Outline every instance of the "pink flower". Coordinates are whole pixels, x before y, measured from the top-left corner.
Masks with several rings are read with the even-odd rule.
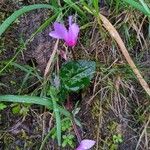
[[[80,144],[77,148],[76,150],[88,150],[94,146],[95,145],[95,141],[93,140],[83,139],[85,140],[82,140]]]
[[[79,27],[76,23],[72,23],[72,16],[69,16],[69,27],[67,31],[67,28],[64,26],[65,25],[57,22],[54,23],[54,31],[51,31],[49,34],[50,36],[54,38],[61,39],[65,40],[65,43],[69,46],[75,46],[77,41],[79,31]]]

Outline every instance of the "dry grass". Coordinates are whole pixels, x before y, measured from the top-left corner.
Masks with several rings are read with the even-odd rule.
[[[93,118],[97,124],[93,128],[93,134],[97,142],[95,150],[104,149],[104,150],[113,148],[122,150],[125,149],[131,150],[135,149],[148,150],[150,141],[149,134],[149,117],[143,117],[145,116],[149,116],[149,112],[147,108],[145,111],[145,107],[149,108],[149,98],[141,88],[136,78],[130,70],[126,64],[127,64],[125,60],[120,52],[120,49],[103,29],[98,33],[99,28],[97,24],[93,20],[93,25],[92,30],[90,34],[91,39],[88,45],[82,49],[87,54],[98,62],[97,73],[93,82],[93,88],[91,92],[90,97],[84,98],[86,99],[87,109],[91,109]],[[145,32],[147,32],[145,26],[147,26],[147,17],[142,18],[142,15],[139,13],[131,13],[126,11],[119,14],[116,19],[119,18],[119,20],[115,24],[115,26],[119,31],[120,35],[125,43],[126,47],[128,47],[133,58],[135,63],[143,64],[142,60],[147,62],[147,57],[149,54],[149,49],[148,38]],[[150,80],[144,81],[143,79],[136,70],[137,75],[139,80],[141,84],[144,88],[147,93],[150,94],[149,88],[147,83]],[[120,145],[113,142],[113,136],[121,133],[123,141]],[[127,37],[121,31],[125,25],[127,25],[128,33],[133,37]],[[127,51],[125,50],[124,56],[129,63],[129,65],[131,61],[131,57],[126,55]],[[139,57],[137,57],[141,52],[145,53],[145,58],[139,60]],[[132,39],[136,42],[130,46],[126,38]],[[140,108],[140,113],[134,113]],[[109,26],[104,25],[110,32]],[[114,28],[112,32],[111,34],[114,34]],[[123,43],[121,42],[120,46],[122,47]],[[123,66],[121,70],[118,69]],[[135,69],[135,66],[131,67]],[[138,121],[141,119],[142,117],[142,121]],[[141,73],[143,76],[144,72]],[[115,35],[112,36],[115,38]],[[141,70],[140,68],[137,69]]]

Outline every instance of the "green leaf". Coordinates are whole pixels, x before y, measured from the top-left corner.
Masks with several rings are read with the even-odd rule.
[[[57,135],[58,145],[61,146],[61,119],[59,109],[57,103],[58,100],[57,95],[57,90],[53,87],[51,87],[49,93],[50,91],[51,100],[52,98],[53,108],[56,120],[56,128],[57,130],[56,129]]]
[[[4,110],[7,106],[5,104],[1,103],[0,104],[0,110]]]
[[[99,12],[99,0],[93,0],[92,3],[93,1],[93,5],[97,13]]]
[[[51,5],[57,8],[59,7],[58,2],[57,0],[50,0],[49,4],[50,2],[50,6]]]
[[[64,64],[62,67],[60,71],[60,76],[62,87],[63,88],[69,91],[74,91],[74,92],[84,88],[90,84],[90,80],[91,80],[95,72],[95,70],[96,66],[94,61],[80,60],[76,61],[70,61]]]
[[[64,0],[65,4],[66,3],[76,11],[84,18],[88,18],[87,17],[83,10],[81,9],[80,8],[76,3],[71,0]]]
[[[3,22],[0,26],[0,36],[4,33],[7,28],[20,16],[23,14],[32,10],[43,8],[52,9],[53,9],[55,8],[50,5],[46,4],[35,4],[33,5],[25,6],[22,8],[16,11]]]
[[[29,111],[29,107],[25,106],[24,106],[20,109],[19,113],[24,116],[26,116],[27,115]]]
[[[14,95],[3,95],[1,96],[0,97],[0,101],[12,102],[19,103],[35,104],[37,104],[45,106],[48,108],[52,108],[52,102],[49,100],[45,98],[42,98],[34,96],[28,96],[24,95],[26,96]]]
[[[62,144],[62,147],[65,147],[67,145],[67,141],[65,139]]]
[[[53,109],[53,105],[51,100],[48,98],[44,98],[33,96],[28,96],[12,95],[1,95],[0,98],[0,102],[4,101],[7,102],[23,103],[28,104],[36,104],[40,105],[45,106],[49,109]],[[60,112],[61,113],[66,116],[70,118],[71,118],[71,114],[66,110],[59,106],[58,107],[58,108]]]
[[[15,114],[19,114],[20,108],[21,110],[20,105],[18,105],[12,108],[12,113]]]
[[[139,0],[143,7],[144,7],[145,11],[147,11],[147,12],[150,16],[150,10],[148,6],[144,1],[145,0]]]
[[[150,12],[149,14],[150,11],[147,5],[145,4],[144,6],[133,0],[124,0],[124,2],[128,3],[130,5],[134,8],[140,11],[145,14],[145,15],[150,16]]]

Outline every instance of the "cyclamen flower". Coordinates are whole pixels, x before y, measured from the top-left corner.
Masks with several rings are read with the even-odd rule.
[[[49,34],[51,37],[59,39],[63,39],[68,46],[75,46],[77,41],[79,31],[79,27],[76,23],[72,23],[72,16],[69,16],[69,27],[67,31],[67,29],[64,25],[64,24],[57,22],[54,23],[54,31],[51,31]]]
[[[94,146],[95,145],[95,141],[94,140],[90,140],[86,139],[84,140],[82,140],[80,144],[77,148],[76,150],[88,150]]]

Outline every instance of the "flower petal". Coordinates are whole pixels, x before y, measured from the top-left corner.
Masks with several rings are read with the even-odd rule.
[[[72,24],[72,16],[69,16],[69,26],[73,25]]]
[[[77,41],[79,30],[79,29],[78,25],[74,23],[75,24],[72,24],[69,28],[68,34],[66,39],[65,40],[67,45],[70,46],[75,46]]]
[[[51,36],[55,38],[61,39],[65,39],[67,36],[67,29],[66,28],[63,24],[56,22],[54,24],[54,31],[52,31],[48,34]]]
[[[60,36],[64,39],[65,39],[67,35],[67,29],[66,28],[63,24],[56,22],[54,24],[54,30],[58,33],[59,33]]]
[[[76,39],[77,39],[77,38],[79,31],[80,30],[78,25],[74,23],[75,24],[73,24],[69,27],[69,31],[73,34]]]
[[[62,39],[62,35],[61,37],[60,34],[55,31],[51,31],[49,34],[49,36],[54,37],[52,38]]]
[[[95,145],[95,141],[94,140],[90,140],[87,139],[83,140],[82,140],[79,146],[76,150],[87,150],[94,146]]]

